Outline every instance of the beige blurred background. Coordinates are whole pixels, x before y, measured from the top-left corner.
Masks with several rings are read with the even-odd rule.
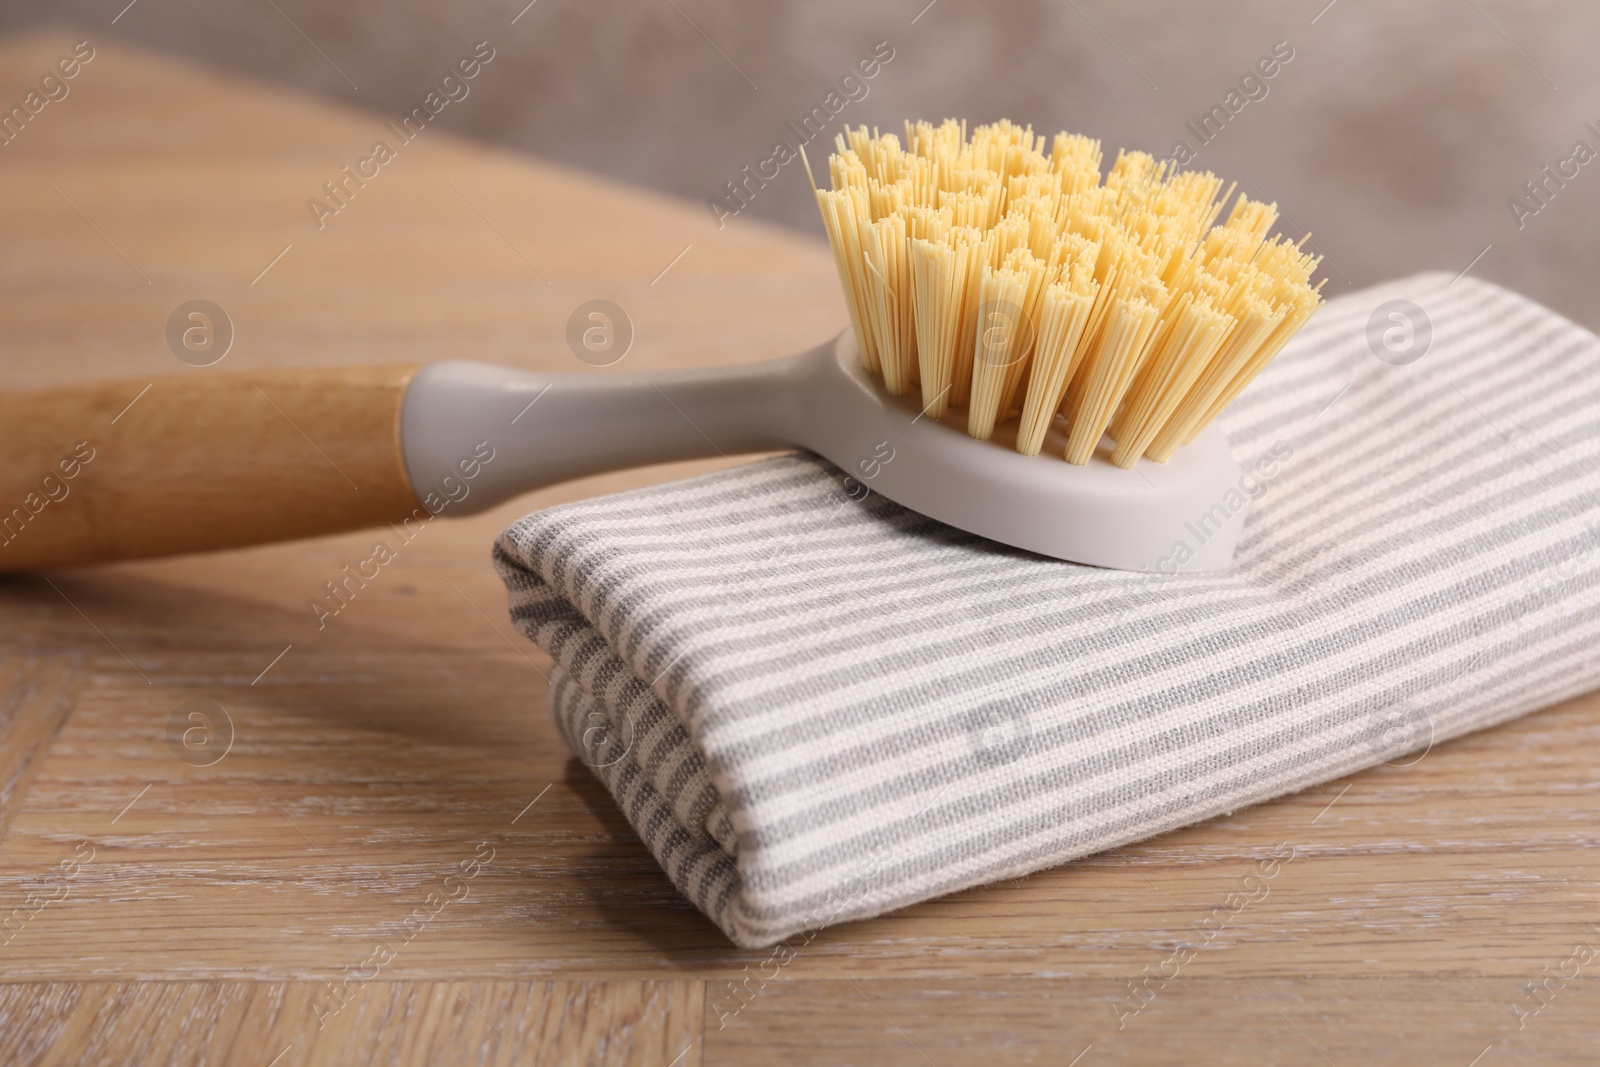
[[[1280,203],[1290,234],[1309,229],[1326,260],[1330,294],[1422,268],[1472,271],[1534,296],[1592,328],[1600,328],[1593,296],[1600,273],[1600,160],[1561,184],[1547,182],[1544,206],[1526,197],[1524,185],[1569,156],[1580,139],[1600,153],[1600,63],[1600,5],[1580,0],[1267,0],[1171,2],[1095,0],[897,0],[893,2],[672,0],[471,0],[447,4],[400,0],[134,0],[83,0],[0,6],[0,31],[67,22],[95,38],[118,38],[395,117],[413,106],[475,42],[488,41],[496,56],[461,105],[447,107],[437,121],[457,132],[705,203],[773,147],[882,41],[893,55],[831,122],[829,136],[846,121],[898,127],[905,116],[1031,122],[1041,133],[1066,128],[1165,156],[1182,140],[1198,152],[1194,162]],[[753,216],[820,234],[802,170],[792,165],[754,194],[732,227]],[[1186,125],[1211,112],[1274,47],[1294,54],[1204,146]],[[1539,212],[1517,219],[1507,201],[1519,195]]]

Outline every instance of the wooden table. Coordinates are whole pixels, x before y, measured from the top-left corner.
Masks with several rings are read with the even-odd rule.
[[[603,790],[559,744],[545,708],[547,659],[512,631],[486,554],[497,530],[530,508],[713,467],[688,464],[596,478],[530,496],[488,515],[434,524],[320,632],[308,603],[343,565],[368,553],[371,533],[193,558],[0,580],[0,911],[0,1063],[329,1063],[871,1064],[1412,1063],[1592,1062],[1600,1042],[1600,959],[1574,961],[1575,947],[1598,946],[1600,700],[1588,697],[1378,770],[1123,850],[823,933],[738,1013],[727,982],[768,955],[736,949],[674,892]],[[98,42],[65,100],[48,105],[0,154],[1,338],[7,387],[102,377],[195,373],[167,349],[167,316],[187,299],[215,300],[237,330],[224,369],[464,357],[582,371],[563,339],[568,314],[600,296],[624,306],[638,331],[628,370],[781,355],[831,334],[846,315],[824,246],[738,219],[719,231],[709,211],[425,130],[319,230],[305,202],[388,135],[386,118],[247,85],[216,73]],[[1281,842],[1295,850],[1275,880],[1132,1015],[1129,980],[1165,971],[1171,950]],[[77,37],[27,36],[0,42],[0,102],[17,101]],[[464,898],[438,910],[389,960],[372,954],[463,859],[492,854]],[[183,736],[196,699],[225,711],[212,732]],[[487,68],[474,92],[517,93]]]

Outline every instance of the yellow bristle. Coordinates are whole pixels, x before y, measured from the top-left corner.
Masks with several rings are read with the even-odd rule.
[[[1008,419],[1018,411],[1017,397],[1021,386],[1030,368],[1039,315],[1039,303],[1045,287],[1058,279],[1060,271],[1056,265],[1039,259],[1024,249],[1012,254],[1007,266],[1022,273],[1025,279],[1023,298],[1018,313],[1018,335],[1012,343],[1014,357],[1005,362],[1000,401],[996,411],[996,421]]]
[[[943,418],[952,401],[952,391],[957,367],[963,365],[970,368],[971,338],[963,336],[965,297],[979,264],[977,253],[982,241],[976,230],[964,229],[950,233],[943,241],[921,240],[912,241],[911,265],[918,362],[924,411],[933,419]]]
[[[1271,236],[1277,205],[1248,199],[1208,172],[1182,172],[1146,153],[1120,151],[1102,180],[1100,142],[1064,132],[1049,140],[1007,120],[977,127],[950,121],[904,123],[904,139],[863,126],[841,132],[827,170],[833,188],[816,192],[863,363],[896,396],[917,388],[928,417],[962,421],[972,436],[989,440],[998,426],[1017,416],[1016,449],[1036,456],[1058,414],[1066,419],[1066,460],[1085,464],[1107,433],[1114,441],[1111,462],[1127,468],[1141,457],[1163,462],[1213,420],[1308,320],[1322,301],[1310,278],[1320,262],[1297,242]]]
[[[1007,265],[998,270],[985,265],[980,285],[979,304],[974,327],[974,351],[967,431],[973,438],[988,439],[1001,415],[1010,385],[1031,350],[1033,338],[1029,306],[1031,294],[1036,293],[1044,273],[1043,265],[1023,249],[1020,257],[1008,257]]]
[[[1262,343],[1284,318],[1284,309],[1274,309],[1260,299],[1250,299],[1237,318],[1237,323],[1219,350],[1195,378],[1188,390],[1179,400],[1165,423],[1152,438],[1144,453],[1150,458],[1164,462],[1189,438],[1191,430],[1204,425],[1206,413],[1248,359],[1261,348]]]
[[[1251,236],[1258,243],[1265,239],[1277,217],[1277,208],[1275,203],[1267,204],[1241,197],[1236,203],[1225,223],[1228,227],[1237,229]]]
[[[1092,275],[1092,255],[1085,255],[1067,278],[1048,287],[1042,297],[1038,334],[1019,427],[1017,449],[1027,455],[1039,455],[1043,441],[1083,352],[1080,342],[1100,287]]]
[[[862,242],[868,277],[866,286],[871,321],[875,329],[880,370],[887,390],[893,395],[905,395],[916,381],[916,357],[913,307],[905,219],[896,213],[862,227]]]
[[[1222,394],[1215,399],[1204,414],[1188,432],[1183,442],[1187,444],[1226,407],[1309,319],[1320,304],[1320,283],[1316,290],[1299,290],[1285,301],[1285,315],[1241,369],[1235,373]]]
[[[852,326],[863,364],[869,371],[876,373],[880,367],[876,328],[872,322],[870,304],[867,295],[867,269],[857,219],[865,213],[865,195],[859,188],[836,190],[817,190],[816,195],[830,243],[835,255],[836,267],[847,298]]]
[[[1219,348],[1236,320],[1213,307],[1208,298],[1194,300],[1185,292],[1183,305],[1171,319],[1172,327],[1154,347],[1128,397],[1122,414],[1113,423],[1111,435],[1117,443],[1110,460],[1117,466],[1131,468]]]
[[[1065,455],[1068,461],[1079,465],[1087,463],[1124,394],[1157,321],[1158,310],[1150,301],[1137,297],[1116,299],[1108,314],[1097,350],[1077,376],[1084,383],[1074,402],[1075,413],[1069,427],[1068,444]]]

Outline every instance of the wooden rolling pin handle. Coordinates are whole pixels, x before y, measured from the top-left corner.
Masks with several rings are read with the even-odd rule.
[[[401,520],[421,506],[407,479],[399,438],[400,413],[415,366],[279,369],[245,374],[207,372],[0,394],[0,571],[21,571],[225,548],[320,535]]]

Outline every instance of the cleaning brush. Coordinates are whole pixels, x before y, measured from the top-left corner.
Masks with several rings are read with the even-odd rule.
[[[904,141],[858,129],[841,136],[828,166],[833,188],[816,192],[852,323],[837,337],[795,356],[736,366],[662,372],[543,373],[459,360],[400,367],[307,368],[170,377],[0,394],[0,521],[0,572],[249,545],[390,523],[411,531],[439,515],[468,515],[544,485],[621,467],[800,446],[831,460],[841,471],[838,507],[877,493],[951,526],[1059,559],[1125,569],[1217,569],[1229,565],[1248,513],[1243,472],[1221,433],[1206,427],[1318,307],[1314,258],[1270,232],[1276,208],[1240,197],[1220,226],[1215,220],[1233,191],[1211,174],[1178,172],[1142,153],[1121,153],[1102,179],[1100,144],[1085,137],[1057,134],[1048,152],[1030,129],[1003,122],[975,130],[953,122],[907,124]],[[1070,463],[1036,459],[1048,444]],[[1142,456],[1159,462],[1125,473]]]
[[[1310,278],[1320,260],[1271,231],[1277,207],[1240,196],[1220,226],[1215,220],[1235,190],[1210,173],[1183,172],[1142,152],[1120,152],[1102,183],[1100,142],[1059,132],[1046,155],[1044,137],[1008,121],[978,127],[968,137],[965,122],[905,123],[905,140],[862,127],[839,134],[828,166],[832,188],[814,191],[845,293],[861,362],[896,397],[918,390],[925,415],[960,422],[971,437],[989,441],[1000,423],[1019,417],[1014,447],[1026,455],[1039,455],[1054,419],[1064,419],[1067,462],[1087,464],[1104,435],[1114,440],[1109,462],[1128,469],[1141,457],[1164,462],[1199,433],[1308,320],[1322,301]]]

